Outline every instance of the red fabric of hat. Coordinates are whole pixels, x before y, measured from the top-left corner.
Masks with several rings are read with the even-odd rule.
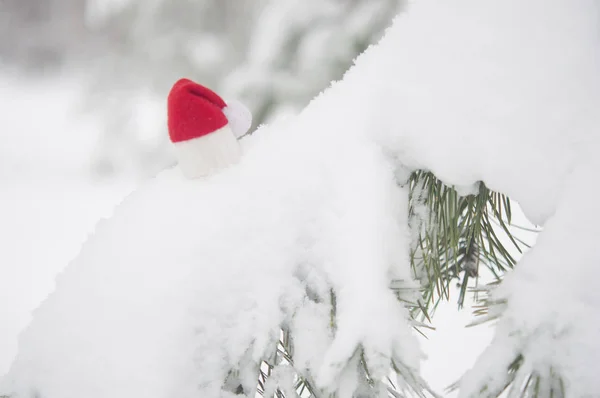
[[[207,135],[223,127],[228,124],[228,120],[223,112],[226,104],[222,98],[211,90],[188,79],[181,79],[175,83],[168,96],[168,128],[171,141],[175,143],[189,140]]]

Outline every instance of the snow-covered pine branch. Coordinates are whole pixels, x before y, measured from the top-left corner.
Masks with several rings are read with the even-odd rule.
[[[206,180],[185,180],[176,169],[167,171],[129,197],[97,231],[57,283],[56,291],[44,302],[20,340],[19,354],[0,393],[49,398],[102,397],[230,396],[225,379],[237,374],[244,394],[252,396],[260,360],[273,356],[281,327],[296,334],[293,371],[313,380],[321,392],[338,392],[340,397],[352,397],[355,391],[382,397],[389,366],[398,369],[400,383],[414,391],[423,387],[417,378],[420,352],[412,332],[409,313],[389,285],[402,281],[408,289],[419,285],[411,281],[408,222],[408,189],[397,185],[397,171],[430,170],[448,185],[468,186],[480,182],[517,200],[532,221],[545,227],[537,243],[493,297],[497,302],[506,302],[493,343],[463,381],[463,397],[495,396],[513,376],[517,395],[533,375],[547,381],[540,388],[555,389],[558,378],[569,397],[594,396],[600,389],[594,370],[600,347],[597,341],[600,295],[595,287],[598,260],[594,178],[600,168],[597,160],[600,93],[598,22],[594,0],[455,0],[422,0],[397,19],[382,41],[362,55],[344,78],[314,100],[298,117],[262,128],[244,142],[244,155],[238,164]],[[284,392],[295,378],[284,368],[275,370]],[[508,368],[518,358],[520,369],[507,377]],[[360,360],[365,361],[368,377],[361,373]]]

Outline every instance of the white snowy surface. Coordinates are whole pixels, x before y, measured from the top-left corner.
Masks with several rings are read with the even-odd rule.
[[[336,378],[352,379],[339,365],[349,359],[360,342],[377,377],[383,375],[391,357],[417,369],[421,353],[402,309],[387,287],[392,278],[410,283],[406,223],[406,191],[394,184],[395,167],[431,169],[447,183],[468,186],[482,179],[489,187],[516,198],[532,221],[545,227],[535,248],[529,252],[496,295],[509,301],[492,344],[463,382],[462,397],[478,396],[483,383],[500,384],[507,364],[521,351],[526,357],[526,369],[541,372],[560,370],[571,396],[593,396],[600,388],[594,370],[600,347],[597,341],[600,296],[594,285],[598,278],[597,217],[593,206],[596,189],[600,88],[597,7],[595,0],[459,1],[421,0],[396,22],[381,43],[364,54],[343,80],[312,102],[297,119],[263,128],[248,140],[241,163],[206,180],[184,180],[177,169],[170,169],[126,199],[111,219],[103,222],[75,260],[59,278],[56,291],[35,311],[33,321],[21,336],[18,355],[0,392],[38,393],[45,398],[146,396],[219,396],[220,385],[231,367],[247,365],[270,351],[281,321],[294,325],[293,310],[318,332],[329,319],[322,309],[302,299],[307,287],[323,298],[320,288],[332,286],[338,295],[338,323],[335,338],[320,332],[320,352],[310,351],[304,362],[324,388],[337,388]]]
[[[312,145],[301,128],[282,135],[275,131],[260,133],[239,164],[205,181],[183,179],[178,169],[167,171],[126,199],[111,219],[100,224],[77,258],[58,279],[56,291],[35,311],[33,322],[21,336],[19,353],[7,380],[9,391],[26,394],[33,389],[46,397],[77,397],[85,390],[88,397],[143,395],[149,397],[196,395],[216,396],[228,371],[242,360],[249,349],[253,361],[268,354],[278,336],[279,325],[303,303],[306,278],[296,278],[293,271],[300,265],[323,275],[338,293],[338,335],[314,370],[325,387],[332,386],[342,364],[362,342],[374,374],[385,376],[391,356],[416,369],[420,358],[418,346],[407,322],[407,312],[387,288],[389,276],[409,281],[406,197],[395,184],[392,167],[381,154],[381,150],[365,141],[338,143],[334,135],[321,135],[321,146]],[[324,156],[336,149],[337,157]]]
[[[598,240],[597,217],[592,204],[597,192],[595,177],[600,169],[597,161],[600,94],[598,4],[593,1],[467,1],[447,2],[425,1],[415,3],[406,17],[399,19],[382,44],[362,59],[340,87],[351,91],[352,80],[372,83],[361,98],[385,97],[380,106],[368,109],[373,119],[379,119],[380,141],[404,163],[430,169],[447,183],[463,185],[482,179],[491,188],[508,194],[519,202],[530,220],[545,226],[536,247],[528,253],[495,296],[509,299],[508,308],[499,324],[493,344],[475,365],[464,381],[461,396],[478,396],[484,381],[496,386],[503,382],[507,365],[523,352],[526,362],[515,383],[522,383],[531,371],[544,375],[556,372],[564,377],[568,396],[595,396],[600,389],[595,363],[600,347],[595,338],[600,324],[597,314],[600,296],[597,289],[599,255],[593,242]],[[392,54],[396,50],[384,63],[382,53]],[[377,74],[390,79],[376,79]]]
[[[0,182],[0,190],[2,194],[0,198],[0,238],[3,243],[0,256],[0,374],[4,375],[17,351],[16,335],[29,323],[31,317],[30,313],[54,288],[54,278],[78,252],[82,244],[92,230],[99,217],[111,215],[113,205],[117,203],[122,194],[120,188],[111,187],[110,189],[92,184],[85,180],[62,179],[54,177],[43,180],[28,181]]]
[[[75,91],[68,80],[51,82],[44,80],[24,81],[3,75],[0,78],[0,103],[3,111],[0,115],[0,239],[3,243],[0,252],[0,375],[5,375],[17,351],[17,335],[31,321],[31,312],[54,288],[54,278],[77,253],[99,218],[110,215],[114,206],[130,188],[128,183],[108,184],[93,184],[85,174],[85,158],[90,149],[89,132],[81,133],[65,116],[71,113]]]

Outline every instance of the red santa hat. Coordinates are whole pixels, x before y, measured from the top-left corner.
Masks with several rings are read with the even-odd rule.
[[[251,124],[251,114],[242,104],[235,102],[226,103],[221,97],[211,90],[188,79],[181,79],[173,85],[168,97],[168,128],[170,138],[174,145],[180,168],[187,178],[196,178],[206,176],[236,162],[242,153],[237,139],[248,131]]]

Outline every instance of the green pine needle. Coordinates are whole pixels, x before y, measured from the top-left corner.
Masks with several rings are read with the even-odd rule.
[[[425,307],[432,312],[441,300],[450,300],[450,283],[457,281],[461,287],[458,299],[459,308],[463,306],[470,281],[478,278],[481,266],[487,267],[498,279],[508,270],[514,268],[515,260],[511,254],[512,249],[521,253],[525,245],[513,236],[509,228],[512,216],[510,200],[504,195],[491,191],[482,183],[478,183],[478,193],[461,197],[454,188],[446,186],[430,172],[417,171],[412,173],[408,183],[410,190],[409,206],[410,227],[418,236],[412,247],[411,256],[411,264],[414,274],[422,282]]]

